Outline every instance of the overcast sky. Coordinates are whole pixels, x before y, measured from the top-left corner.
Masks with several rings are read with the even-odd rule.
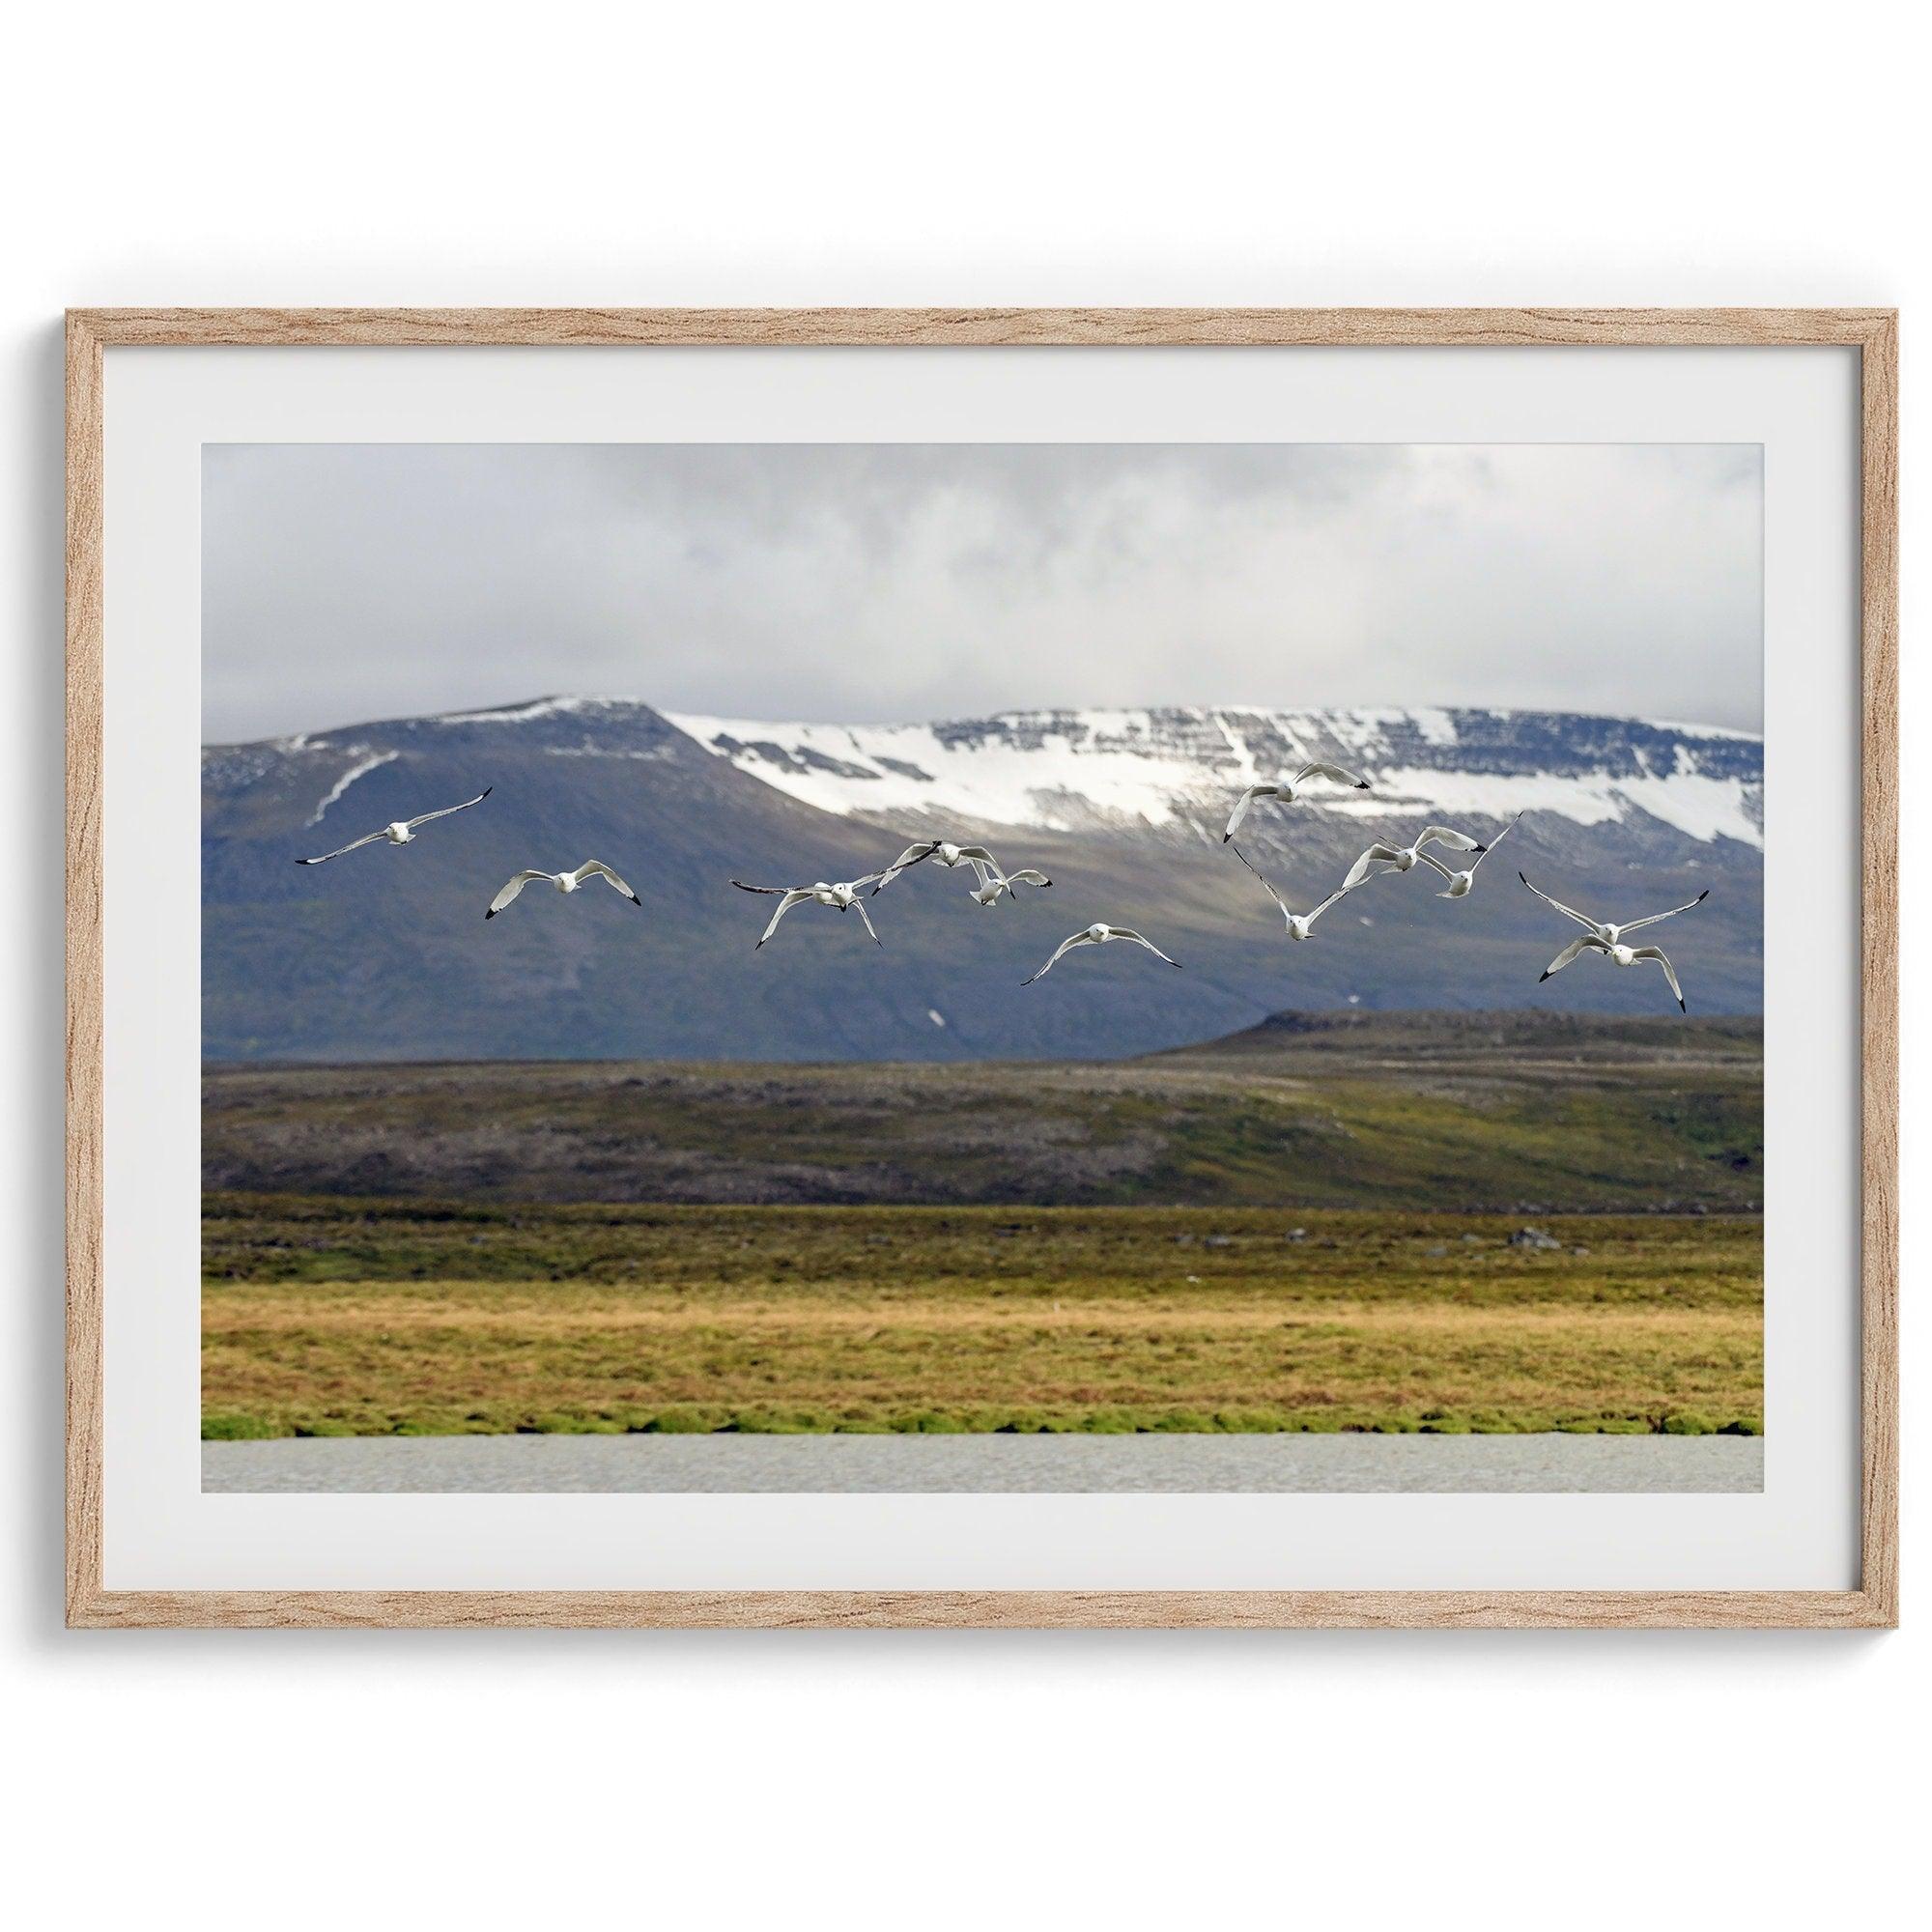
[[[1761,460],[1757,445],[208,445],[204,463],[204,738],[221,742],[568,693],[639,697],[661,708],[779,720],[870,722],[949,718],[1034,706],[1462,704],[1597,710],[1761,728]]]

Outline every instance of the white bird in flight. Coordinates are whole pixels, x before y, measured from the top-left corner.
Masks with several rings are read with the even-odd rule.
[[[998,874],[999,867],[988,849],[980,845],[963,845],[948,840],[919,840],[907,846],[898,858],[877,874],[869,875],[878,882],[872,889],[875,893],[891,882],[902,871],[929,858],[948,869],[963,864],[971,865],[978,872],[986,867]]]
[[[1289,937],[1297,942],[1310,938],[1310,928],[1321,914],[1346,896],[1350,888],[1345,886],[1336,890],[1305,915],[1297,914],[1292,910],[1276,889],[1242,853],[1239,847],[1235,846],[1236,853],[1261,882],[1284,916]]]
[[[1664,912],[1617,924],[1598,922],[1535,888],[1520,870],[1519,877],[1529,890],[1562,914],[1584,927],[1596,942],[1605,947],[1616,947],[1625,933],[1636,930],[1693,908],[1710,895],[1708,888],[1692,900]],[[1575,949],[1569,949],[1567,956],[1559,963],[1566,964],[1576,956]]]
[[[1471,851],[1480,854],[1489,848],[1459,830],[1431,825],[1423,831],[1409,846],[1400,847],[1377,840],[1354,863],[1344,881],[1345,888],[1351,890],[1372,875],[1408,871],[1424,859],[1424,848],[1434,842],[1455,851]]]
[[[1471,891],[1475,872],[1485,858],[1518,823],[1521,814],[1518,813],[1488,846],[1482,848],[1467,869],[1459,871],[1451,869],[1426,851],[1420,855],[1423,861],[1449,881],[1449,889],[1436,895],[1446,898],[1461,898]]]
[[[1179,962],[1173,960],[1137,930],[1095,923],[1070,936],[1063,942],[1044,965],[1021,983],[1026,986],[1043,976],[1069,951],[1080,946],[1102,944],[1117,940],[1124,940],[1138,944],[1171,966],[1179,967]]]
[[[970,895],[982,906],[989,907],[997,904],[1002,896],[1020,884],[1048,889],[1052,881],[1037,868],[1023,867],[1010,874],[1003,874],[985,861],[970,861],[974,867],[979,884]]]
[[[1321,778],[1357,789],[1370,789],[1368,781],[1337,765],[1323,762],[1313,762],[1303,766],[1292,779],[1284,773],[1273,781],[1245,787],[1236,801],[1224,834],[1224,842],[1231,840],[1256,799],[1274,798],[1287,805],[1299,801],[1309,779]]]
[[[487,787],[484,792],[458,805],[422,814],[411,819],[396,821],[345,846],[314,858],[296,860],[298,865],[316,865],[380,840],[398,846],[413,841],[415,828],[481,803],[495,787]]]
[[[1632,947],[1621,943],[1607,943],[1593,934],[1583,934],[1565,948],[1540,977],[1539,984],[1561,970],[1587,950],[1600,952],[1620,968],[1653,960],[1660,965],[1682,1011],[1688,1011],[1678,980],[1671,963],[1662,950],[1654,946]]]
[[[851,882],[817,882],[809,887],[759,887],[733,879],[730,883],[737,889],[755,894],[780,896],[781,902],[754,947],[754,951],[760,949],[773,935],[783,917],[796,906],[811,901],[838,911],[857,910],[866,928],[876,944],[883,944],[871,924],[861,898],[862,893],[887,878],[887,873],[874,873]]]
[[[526,885],[540,880],[553,884],[560,894],[571,894],[591,877],[603,877],[615,890],[639,905],[642,903],[630,886],[611,867],[595,860],[585,862],[574,870],[552,873],[537,869],[526,869],[513,876],[497,893],[485,915],[486,921],[493,919],[515,900]]]

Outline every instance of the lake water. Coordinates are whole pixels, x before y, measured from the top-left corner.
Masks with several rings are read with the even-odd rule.
[[[276,1439],[202,1444],[203,1490],[212,1492],[1755,1492],[1763,1488],[1762,1437],[1642,1435],[635,1435]]]

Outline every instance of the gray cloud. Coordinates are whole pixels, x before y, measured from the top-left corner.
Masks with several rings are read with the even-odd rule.
[[[637,696],[668,709],[851,722],[949,717],[1021,706],[1189,703],[1519,705],[1617,712],[1761,726],[1761,462],[1756,446],[898,445],[209,445],[204,460],[204,736],[217,742],[568,692]]]

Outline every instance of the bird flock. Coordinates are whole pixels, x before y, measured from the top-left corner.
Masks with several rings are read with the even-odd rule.
[[[1447,883],[1438,897],[1456,900],[1470,895],[1482,862],[1521,818],[1520,812],[1488,844],[1452,826],[1428,825],[1406,846],[1376,839],[1355,860],[1338,887],[1304,914],[1294,909],[1234,839],[1255,806],[1264,800],[1291,806],[1305,799],[1314,781],[1367,791],[1371,781],[1332,762],[1311,762],[1293,773],[1243,787],[1233,803],[1223,838],[1279,909],[1291,941],[1305,942],[1322,914],[1378,877],[1428,867]],[[912,867],[928,862],[943,869],[969,868],[975,882],[969,895],[986,909],[1021,887],[1046,889],[1053,882],[1031,866],[1006,872],[986,845],[923,838],[910,844],[889,864],[852,880],[786,886],[729,881],[736,890],[779,899],[753,950],[769,943],[788,913],[809,903],[838,912],[856,911],[871,940],[882,945],[866,904]],[[1625,935],[1692,909],[1709,896],[1708,889],[1685,904],[1621,923],[1597,921],[1537,888],[1520,871],[1520,883],[1561,916],[1585,929],[1562,948],[1540,976],[1539,984],[1591,951],[1618,967],[1657,963],[1682,1011],[1688,1010],[1676,971],[1663,952],[1654,945],[1630,946]],[[636,905],[643,901],[612,867],[592,858],[566,871],[527,868],[514,873],[491,899],[484,918],[492,921],[510,906],[529,884],[545,882],[566,896],[591,879],[602,879]],[[1069,935],[1021,985],[1032,985],[1077,948],[1128,941],[1173,968],[1180,965],[1144,933],[1132,927],[1096,921]],[[418,828],[484,803],[494,786],[474,798],[389,824],[333,851],[295,861],[303,866],[318,865],[381,841],[398,847],[414,841]],[[1463,869],[1444,863],[1432,849],[1472,857]]]

